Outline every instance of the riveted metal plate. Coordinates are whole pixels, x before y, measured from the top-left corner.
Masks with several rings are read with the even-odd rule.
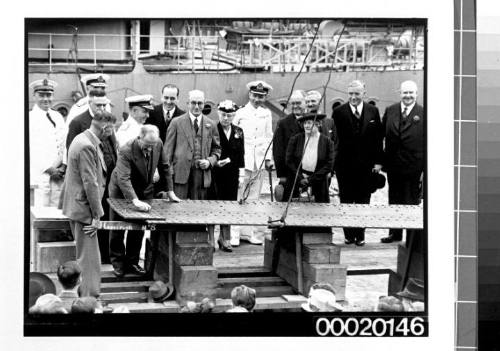
[[[179,203],[173,203],[166,200],[157,199],[147,201],[152,207],[151,212],[141,212],[136,210],[130,201],[122,199],[108,199],[110,206],[125,220],[143,220],[149,223],[168,224],[198,224],[267,225],[270,216],[273,221],[281,218],[287,203],[263,201],[251,201],[241,204],[235,201],[195,200],[185,200]],[[423,207],[410,205],[391,205],[331,204],[296,202],[290,204],[285,223],[286,226],[307,227],[355,227],[423,229]]]

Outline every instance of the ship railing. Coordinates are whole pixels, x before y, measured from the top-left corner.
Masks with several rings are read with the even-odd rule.
[[[307,52],[312,49],[306,60],[306,67],[322,69],[333,64],[334,68],[394,66],[398,65],[407,69],[423,67],[423,46],[415,44],[422,38],[417,38],[408,45],[391,44],[388,40],[386,45],[373,43],[374,35],[354,36],[346,35],[341,38],[335,52],[338,36],[328,37],[317,37],[313,43],[311,37],[297,36],[268,37],[242,36],[246,38],[236,48],[220,36],[165,36],[113,34],[28,33],[28,57],[30,66],[48,66],[50,72],[53,67],[77,63],[83,66],[130,65],[139,60],[146,60],[153,56],[167,56],[171,61],[167,64],[171,69],[184,70],[189,66],[193,70],[207,68],[218,71],[223,61],[234,66],[235,70],[243,67],[259,67],[276,71],[288,71],[301,64]]]

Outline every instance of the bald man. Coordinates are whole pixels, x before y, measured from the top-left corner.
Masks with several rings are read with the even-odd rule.
[[[168,163],[173,166],[173,179],[174,191],[181,199],[202,200],[207,199],[207,192],[211,182],[211,171],[221,155],[221,150],[218,131],[215,123],[201,113],[205,104],[205,94],[199,90],[189,91],[188,106],[188,112],[183,115],[173,119],[168,127],[164,149]]]
[[[424,164],[424,123],[425,117],[423,107],[416,103],[418,92],[416,83],[412,81],[404,81],[400,87],[400,102],[389,106],[384,113],[382,124],[385,137],[384,169],[387,173],[389,190],[389,204],[396,204],[417,205],[420,201],[420,186],[423,174]],[[382,243],[389,243],[402,240],[402,229],[390,229],[389,236],[381,239]]]

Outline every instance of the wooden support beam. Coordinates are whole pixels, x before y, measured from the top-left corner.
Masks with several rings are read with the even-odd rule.
[[[300,294],[304,294],[303,283],[303,279],[302,258],[302,252],[301,233],[297,231],[295,233],[296,257],[298,285],[298,291]]]

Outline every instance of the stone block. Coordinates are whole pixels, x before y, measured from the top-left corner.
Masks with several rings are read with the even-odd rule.
[[[206,243],[177,243],[174,247],[174,257],[175,263],[181,266],[189,266],[191,265],[198,266],[213,265],[213,248],[210,244]]]
[[[340,247],[333,244],[304,244],[302,247],[302,258],[304,262],[309,263],[340,263]]]
[[[180,304],[188,300],[196,301],[200,301],[205,297],[215,299],[217,292],[217,271],[214,266],[209,265],[203,266],[181,266],[174,264],[175,268],[174,281],[176,292],[176,299]]]
[[[35,271],[45,273],[56,272],[59,265],[67,261],[74,260],[76,259],[76,246],[74,241],[67,241],[63,242],[56,242],[36,243],[36,262]]]

